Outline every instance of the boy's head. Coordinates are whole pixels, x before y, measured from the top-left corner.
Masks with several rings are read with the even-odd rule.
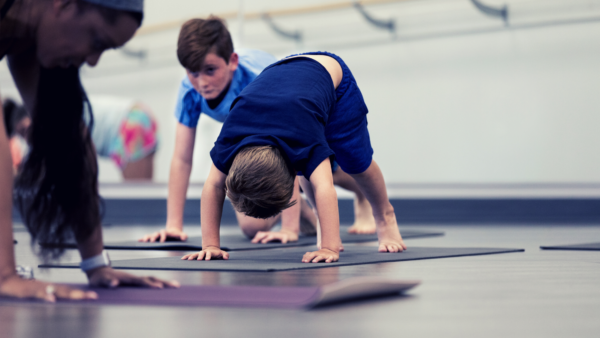
[[[285,209],[294,205],[297,201],[290,201],[292,197],[294,188],[295,174],[289,167],[278,149],[270,146],[251,146],[242,149],[235,157],[226,180],[227,195],[230,199],[235,210],[251,217],[264,219],[275,216]]]
[[[182,25],[178,41],[177,53],[180,64],[186,69],[188,77],[196,91],[207,100],[216,99],[228,86],[238,65],[238,55],[233,52],[233,44],[229,32],[221,19],[212,16],[207,19],[191,19]]]

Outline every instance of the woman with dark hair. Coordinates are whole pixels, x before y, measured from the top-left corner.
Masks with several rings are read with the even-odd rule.
[[[97,186],[97,169],[96,156],[90,135],[94,123],[86,94],[80,82],[79,67],[85,62],[94,67],[104,50],[121,46],[131,38],[142,22],[143,0],[0,0],[0,58],[7,56],[9,68],[26,107],[31,113],[31,125],[27,136],[30,150],[15,181],[14,198],[32,238],[32,246],[38,243],[47,243],[38,252],[44,259],[57,258],[63,252],[56,246],[74,237],[77,242],[82,261],[81,268],[87,275],[90,285],[112,287],[124,284],[157,287],[179,286],[176,282],[167,282],[151,277],[139,277],[111,269],[109,260],[103,249],[99,196]],[[78,299],[94,299],[97,294],[39,281],[22,279],[16,274],[12,230],[13,176],[3,115],[0,119],[0,295],[24,298],[38,298],[54,302],[57,298]]]

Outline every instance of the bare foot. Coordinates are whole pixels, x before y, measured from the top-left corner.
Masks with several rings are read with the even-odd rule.
[[[386,217],[386,221],[384,223],[378,224],[377,229],[378,238],[379,242],[379,252],[401,252],[407,249],[400,234],[396,220],[395,215],[391,214],[393,215]]]
[[[371,206],[369,202],[365,199],[361,203],[355,197],[354,202],[354,206],[355,220],[353,225],[348,229],[348,233],[353,234],[374,234],[376,231],[376,224],[375,220],[373,216],[373,211]]]
[[[316,236],[317,230],[316,228],[317,224],[317,217],[315,213],[304,198],[301,198],[300,230],[301,234],[311,236]]]

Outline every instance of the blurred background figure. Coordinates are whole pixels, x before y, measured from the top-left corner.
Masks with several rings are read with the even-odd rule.
[[[157,124],[149,108],[141,102],[131,99],[109,96],[90,96],[90,101],[94,115],[94,124],[92,134],[92,139],[99,157],[110,159],[120,170],[124,180],[153,180],[153,162],[158,143],[157,130]],[[27,143],[27,131],[31,123],[30,116],[25,107],[10,99],[5,99],[3,103],[5,124],[10,143],[14,174],[18,173],[18,168],[29,150]]]

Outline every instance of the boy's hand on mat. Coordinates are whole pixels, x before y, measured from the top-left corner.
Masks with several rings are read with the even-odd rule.
[[[155,277],[145,276],[137,276],[121,271],[114,270],[110,267],[101,267],[96,269],[95,269],[88,272],[88,279],[91,286],[109,287],[112,288],[125,285],[132,286],[137,286],[155,288],[161,289],[167,287],[178,287],[181,285],[176,281],[164,281]]]
[[[158,241],[162,243],[169,239],[179,240],[182,241],[187,241],[188,235],[178,228],[172,228],[168,227],[152,234],[146,235],[142,238],[137,241],[142,242],[154,242]]]
[[[277,232],[267,231],[259,231],[251,241],[253,243],[260,243],[265,244],[269,242],[278,241],[284,244],[289,242],[293,242],[298,241],[298,234],[292,231],[284,229]]]
[[[323,262],[328,263],[335,262],[339,260],[339,253],[329,249],[324,248],[317,251],[311,252],[307,252],[303,257],[302,262],[307,263],[314,263]]]
[[[84,291],[66,286],[57,284],[52,284],[45,282],[34,280],[27,280],[23,279],[17,275],[11,275],[0,282],[0,296],[5,296],[19,298],[33,298],[50,302],[54,302],[58,299],[80,300],[97,299],[98,295],[92,291]]]
[[[182,260],[205,260],[207,261],[213,259],[219,259],[228,260],[229,256],[227,252],[222,250],[218,247],[213,246],[209,246],[201,251],[195,253],[186,255],[182,257]]]

